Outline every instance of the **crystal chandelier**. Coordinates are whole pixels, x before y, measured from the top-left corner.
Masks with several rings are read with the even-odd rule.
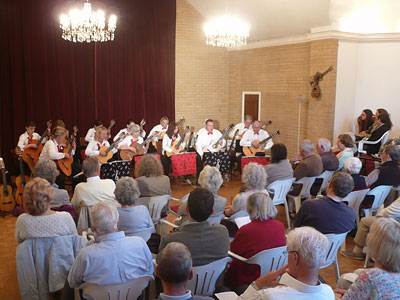
[[[83,10],[73,9],[69,12],[68,17],[65,13],[60,16],[60,26],[62,30],[62,38],[69,41],[78,42],[101,42],[114,40],[114,32],[116,28],[116,15],[111,15],[108,22],[108,29],[105,28],[105,18],[104,13],[101,9],[96,12],[92,11],[90,2],[86,2],[84,5]]]

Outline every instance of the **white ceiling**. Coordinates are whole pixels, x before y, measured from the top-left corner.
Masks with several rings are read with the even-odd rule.
[[[228,2],[228,13],[239,17],[250,25],[250,35],[249,42],[289,36],[306,33],[309,33],[311,28],[329,26],[329,0],[186,0],[204,16],[206,20],[215,17],[223,15],[226,10],[226,3]]]

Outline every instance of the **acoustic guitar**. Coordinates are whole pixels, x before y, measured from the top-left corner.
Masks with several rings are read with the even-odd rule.
[[[112,151],[115,147],[115,144],[119,142],[124,139],[127,135],[125,133],[121,133],[117,139],[108,147],[106,146],[102,146],[99,150],[99,151],[103,151],[107,154],[105,156],[99,155],[96,157],[98,161],[102,164],[106,163],[107,161],[113,157],[113,155]]]
[[[48,122],[47,120],[47,129],[44,131],[39,140],[30,140],[32,141],[28,144],[36,144],[37,148],[29,148],[24,150],[23,153],[23,160],[26,162],[30,169],[33,174],[34,170],[34,167],[38,161],[39,159],[40,154],[43,148],[42,140],[48,135],[48,130],[51,129],[52,123],[51,119]]]
[[[24,170],[22,154],[21,148],[17,147],[16,152],[19,157],[20,174],[16,179],[16,185],[17,187],[15,195],[15,199],[17,204],[21,206],[23,205],[23,195],[25,186],[28,181],[29,181],[30,177],[24,174]]]
[[[171,144],[171,149],[178,153],[171,152],[167,152],[166,150],[166,154],[169,158],[170,157],[175,154],[183,152],[182,142],[184,141],[187,134],[189,130],[189,126],[186,126],[185,130],[183,135],[179,141],[178,140],[174,141],[172,145]]]
[[[155,131],[157,132],[154,132],[149,136],[141,143],[135,143],[131,146],[134,147],[136,150],[136,152],[126,149],[121,149],[119,154],[121,159],[126,161],[130,161],[132,160],[134,156],[136,156],[144,154],[145,150],[145,147],[148,141],[152,141],[154,138],[158,137],[159,132]]]
[[[66,143],[66,145],[63,150],[63,153],[67,153],[70,155],[69,158],[64,158],[56,161],[60,169],[66,176],[70,176],[72,173],[72,165],[73,161],[72,150],[73,150],[72,143],[75,139],[77,135],[78,129],[79,128],[75,125],[73,128],[73,132],[69,138]]]
[[[161,132],[158,137],[158,141],[153,141],[153,143],[152,143],[156,150],[157,150],[158,154],[161,154],[162,148],[162,139],[166,131],[162,132]],[[181,116],[179,121],[177,123],[178,128],[184,120],[184,116]]]
[[[243,147],[243,151],[245,156],[255,156],[257,152],[263,152],[264,150],[264,145],[271,139],[276,136],[280,134],[280,132],[279,130],[277,131],[265,139],[261,141],[258,140],[254,141],[258,143],[258,146],[256,147],[252,145],[252,146],[247,147]]]
[[[0,187],[0,211],[6,212],[11,211],[14,209],[15,205],[15,200],[12,193],[12,188],[11,186],[7,184],[6,171],[4,162],[2,158],[0,156],[0,167],[2,175],[2,181],[3,185],[1,186]]]
[[[230,124],[229,126],[224,129],[220,138],[216,140],[212,140],[211,143],[203,148],[203,152],[217,152],[221,150],[222,146],[219,142],[223,140],[234,126],[234,124]]]
[[[234,134],[232,141],[229,148],[228,152],[232,152],[230,151],[234,150],[235,145],[234,144],[236,143],[237,137],[239,130],[240,129],[237,129]]]
[[[312,88],[311,93],[311,97],[315,98],[319,98],[321,94],[321,89],[319,85],[319,83],[324,77],[327,73],[333,70],[333,68],[331,65],[325,72],[321,73],[322,72],[317,72],[316,74],[312,76],[310,80],[310,84]]]

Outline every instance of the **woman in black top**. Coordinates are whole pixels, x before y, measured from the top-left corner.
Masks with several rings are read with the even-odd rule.
[[[383,135],[385,133],[390,130],[391,130],[392,126],[392,122],[391,122],[389,114],[385,113],[381,113],[378,117],[375,123],[377,124],[377,128],[373,131],[371,135],[367,140],[368,141],[376,141],[380,139]],[[366,150],[368,154],[375,154],[379,152],[379,149],[381,145],[381,141],[379,143],[371,145],[364,145],[364,149]]]

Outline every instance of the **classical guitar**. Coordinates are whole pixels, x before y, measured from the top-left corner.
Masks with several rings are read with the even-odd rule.
[[[0,187],[0,211],[7,212],[7,211],[11,211],[14,209],[15,205],[15,200],[12,193],[12,188],[11,186],[7,184],[6,171],[3,159],[0,156],[0,167],[2,175],[2,181],[3,185],[1,186]]]
[[[222,146],[219,142],[223,140],[234,126],[234,124],[230,124],[229,126],[224,129],[220,138],[216,140],[212,140],[210,144],[207,146],[203,148],[203,152],[217,152],[221,150]]]
[[[173,142],[172,146],[171,144],[171,149],[178,153],[171,152],[167,152],[166,150],[166,154],[169,158],[170,157],[175,154],[182,152],[183,152],[182,142],[184,141],[187,134],[189,130],[189,126],[186,126],[184,133],[180,140],[178,142],[177,140]]]
[[[69,158],[64,158],[56,161],[60,169],[66,176],[70,176],[72,173],[72,167],[73,159],[72,152],[73,148],[72,143],[75,139],[77,135],[78,129],[79,128],[75,125],[73,128],[73,132],[67,141],[65,146],[63,150],[63,153],[67,153],[70,155]]]
[[[320,88],[319,83],[327,73],[333,70],[333,68],[331,65],[325,72],[321,73],[322,72],[318,72],[313,76],[312,76],[310,80],[310,84],[312,88],[311,92],[311,96],[314,98],[316,98],[320,97],[321,93],[321,89]]]
[[[40,154],[43,148],[42,140],[48,135],[48,130],[50,130],[52,125],[52,121],[50,120],[48,121],[47,122],[47,129],[44,131],[39,140],[30,140],[32,141],[28,144],[36,144],[37,148],[28,148],[23,151],[23,160],[26,162],[30,169],[33,174],[34,165],[35,166],[39,159]]]
[[[102,164],[106,163],[107,161],[113,157],[113,155],[112,151],[115,147],[115,144],[119,142],[125,138],[126,136],[126,134],[125,133],[121,133],[117,139],[108,147],[106,146],[102,146],[99,150],[99,151],[103,151],[107,154],[105,156],[99,155],[96,157],[98,161]]]
[[[150,135],[141,143],[137,143],[137,142],[132,145],[136,150],[136,152],[126,149],[121,149],[119,154],[121,159],[126,161],[130,161],[132,160],[134,156],[136,156],[144,154],[145,150],[145,147],[148,141],[152,141],[154,138],[158,137],[159,133],[160,132],[155,131]]]
[[[159,153],[160,155],[162,148],[162,139],[166,131],[162,132],[161,132],[158,137],[158,141],[153,141],[153,145],[157,150]],[[178,128],[184,121],[184,116],[181,116],[179,121],[177,123]]]
[[[24,174],[24,170],[22,154],[21,148],[17,147],[16,152],[19,157],[20,174],[16,179],[16,185],[17,187],[15,195],[15,199],[18,205],[22,206],[23,204],[23,195],[25,186],[28,181],[29,181],[30,177]]]
[[[280,132],[279,130],[277,131],[265,139],[261,141],[257,140],[254,141],[258,144],[257,147],[253,146],[254,145],[247,147],[243,147],[243,151],[246,157],[247,156],[255,156],[257,152],[263,152],[264,150],[264,145],[271,139],[276,136],[280,134]]]

